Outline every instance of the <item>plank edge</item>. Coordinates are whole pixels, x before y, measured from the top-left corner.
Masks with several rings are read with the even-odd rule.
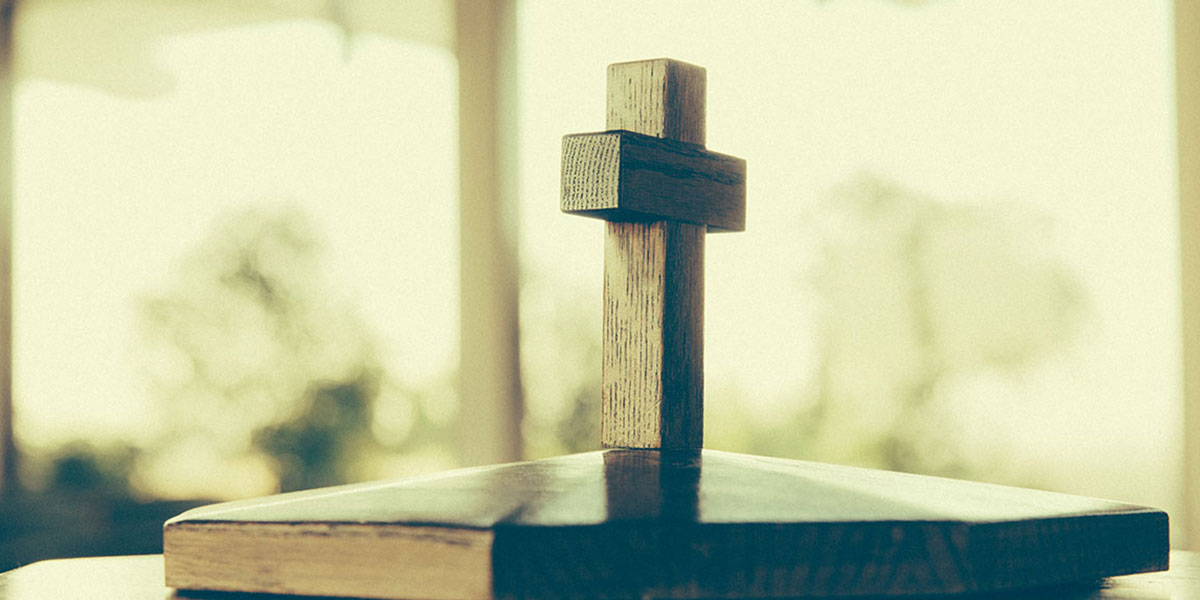
[[[175,520],[164,526],[164,579],[167,586],[175,589],[391,599],[420,598],[424,600],[483,600],[492,598],[492,530],[400,524],[325,522],[259,522],[196,520]]]

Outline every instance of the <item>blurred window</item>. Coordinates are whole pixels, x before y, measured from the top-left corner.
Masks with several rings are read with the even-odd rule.
[[[282,387],[319,399],[356,375],[339,366],[358,360],[384,374],[363,385],[377,400],[368,426],[384,447],[406,441],[417,417],[445,422],[453,411],[452,379],[457,357],[457,294],[457,74],[453,49],[309,18],[282,19],[270,8],[201,3],[111,2],[63,3],[22,1],[17,34],[20,79],[15,100],[15,400],[18,438],[30,454],[82,437],[102,446],[118,440],[156,449],[159,457],[136,477],[143,492],[176,496],[229,496],[271,492],[273,465],[254,452],[297,432],[271,427],[255,432],[221,424],[303,419],[305,406],[280,406],[254,391],[268,379],[294,378]],[[444,446],[393,465],[385,457],[361,466],[368,477],[450,465]],[[164,430],[182,415],[220,417],[208,429],[229,434],[162,440]],[[275,309],[321,331],[278,331],[250,318]],[[342,335],[326,357],[308,354],[305,335]],[[212,401],[207,395],[229,394],[245,402],[234,407],[215,402],[208,412],[179,410]],[[286,374],[266,363],[286,353]],[[238,285],[252,286],[260,298],[238,292]],[[309,426],[302,435],[325,435]]]

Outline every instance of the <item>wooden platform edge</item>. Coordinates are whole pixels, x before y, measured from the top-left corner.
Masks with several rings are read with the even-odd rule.
[[[39,600],[67,598],[86,598],[90,600],[163,600],[167,598],[241,598],[241,595],[177,594],[163,585],[163,559],[161,555],[94,557],[45,560],[0,573],[0,600]],[[999,597],[1009,600],[1121,600],[1162,600],[1168,598],[1180,600],[1200,597],[1200,554],[1176,550],[1170,554],[1170,571],[1113,577],[1091,585],[1043,588],[1014,595],[1008,594]],[[263,600],[267,596],[252,596]]]
[[[496,526],[495,530],[378,523],[282,523],[195,521],[169,524],[165,530],[166,584],[182,589],[375,598],[419,598],[429,600],[564,597],[746,598],[993,593],[1096,581],[1111,576],[1166,570],[1169,565],[1166,513],[1152,509],[1134,509],[1112,513],[1071,515],[1025,521],[970,524],[958,521],[763,523],[711,523],[622,521],[590,526]]]
[[[969,564],[973,565],[972,579],[977,590],[995,591],[1096,580],[1108,577],[1169,570],[1169,518],[1166,512],[1157,509],[1131,506],[1127,511],[1063,516],[1014,522],[972,524],[967,548]]]
[[[492,598],[491,563],[493,532],[489,530],[394,524],[341,523],[244,523],[189,521],[168,523],[164,528],[165,584],[170,587],[187,590],[223,591],[373,598],[420,598],[424,600],[483,600]]]
[[[875,596],[924,597],[933,595],[1013,593],[1047,587],[1093,583],[1108,577],[1166,570],[1170,565],[1165,513],[1154,509],[1133,509],[1105,514],[1070,515],[1025,521],[972,524],[956,521],[764,523],[712,524],[697,528],[684,523],[661,522],[652,527],[633,522],[594,529],[530,528],[499,529],[495,543],[494,576],[497,598],[581,597],[602,592],[605,597],[702,598],[775,598]]]
[[[192,509],[164,525],[168,584],[185,589],[410,599],[590,597],[621,598],[757,598],[988,593],[1094,581],[1100,578],[1165,569],[1168,565],[1168,516],[1163,511],[1123,503],[986,484],[712,451],[685,454],[643,450],[610,450],[499,466],[471,468],[407,480],[361,484]],[[451,504],[443,499],[449,489],[473,492]]]

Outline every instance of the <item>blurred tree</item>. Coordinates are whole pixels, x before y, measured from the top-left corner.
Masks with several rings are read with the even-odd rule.
[[[40,448],[28,450],[22,465],[22,488],[9,493],[0,504],[0,572],[37,560],[74,556],[161,553],[162,521],[201,502],[195,500],[168,502],[149,500],[131,491],[129,480],[140,456],[140,449],[122,442],[110,441],[102,445],[83,440],[76,440],[51,448]]]
[[[1075,334],[1083,304],[1082,286],[1049,250],[1049,222],[1019,212],[1015,205],[944,203],[874,177],[860,177],[841,186],[814,213],[811,224],[825,244],[808,273],[822,304],[822,357],[810,391],[812,400],[794,424],[809,457],[906,471],[965,476],[972,468],[959,449],[952,414],[947,404],[954,379],[983,371],[1015,372],[1029,367]]]
[[[305,489],[343,483],[353,478],[353,466],[349,461],[363,456],[375,441],[370,437],[371,411],[377,388],[377,375],[365,372],[347,381],[316,383],[306,391],[301,401],[301,407],[295,417],[281,423],[265,426],[257,430],[252,437],[252,445],[275,458],[281,490]]]
[[[984,372],[1015,373],[1028,369],[1075,334],[1085,302],[1081,285],[1049,248],[1050,223],[1009,204],[945,203],[875,177],[863,176],[839,185],[828,199],[813,208],[798,235],[804,240],[819,240],[801,262],[817,308],[819,365],[796,395],[791,412],[774,419],[751,418],[753,398],[724,381],[708,391],[707,413],[721,424],[713,442],[723,449],[961,477],[975,474],[982,465],[963,454],[953,407],[955,382]],[[538,279],[529,279],[523,287],[523,361],[528,402],[527,440],[532,453],[541,456],[598,448],[600,373],[600,303]]]
[[[250,455],[268,456],[281,490],[330,485],[361,477],[367,456],[384,448],[372,435],[373,407],[382,387],[400,388],[385,378],[374,339],[345,299],[322,278],[319,242],[305,216],[293,208],[273,210],[251,209],[226,217],[178,270],[178,278],[169,289],[143,302],[146,331],[154,349],[149,373],[155,395],[165,400],[163,439],[155,455],[170,454],[169,447],[213,447],[225,458]],[[409,403],[411,418],[423,426],[425,421],[416,395],[402,391],[394,401]],[[407,440],[389,440],[397,450]]]
[[[50,455],[50,464],[43,488],[45,492],[74,494],[83,493],[96,493],[122,497],[129,495],[129,477],[139,453],[135,447],[124,445],[107,448],[97,448],[86,442],[79,441],[67,444],[52,451]]]
[[[534,458],[600,449],[601,329],[600,301],[586,291],[555,284],[550,280],[532,275],[543,270],[528,266],[523,270],[522,295],[522,376],[527,407],[525,419],[525,440],[527,451]]]

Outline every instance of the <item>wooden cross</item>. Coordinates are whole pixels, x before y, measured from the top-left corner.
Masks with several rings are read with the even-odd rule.
[[[697,449],[703,445],[703,400],[704,238],[706,231],[743,231],[745,208],[745,161],[705,150],[705,69],[667,58],[609,65],[608,71],[607,120],[605,132],[565,136],[563,146],[561,209],[565,212],[606,219],[601,440],[605,447]]]
[[[703,241],[706,230],[742,230],[744,223],[744,162],[706,151],[703,145],[704,70],[663,59],[614,65],[609,68],[608,131],[564,138],[563,210],[606,219],[603,443],[611,450],[459,470],[418,478],[342,486],[197,508],[168,521],[164,528],[165,575],[169,586],[186,589],[433,600],[500,600],[522,598],[782,598],[883,594],[905,596],[1000,591],[1085,581],[1107,576],[1167,568],[1167,516],[1163,511],[1107,501],[992,485],[700,449],[702,434]]]

